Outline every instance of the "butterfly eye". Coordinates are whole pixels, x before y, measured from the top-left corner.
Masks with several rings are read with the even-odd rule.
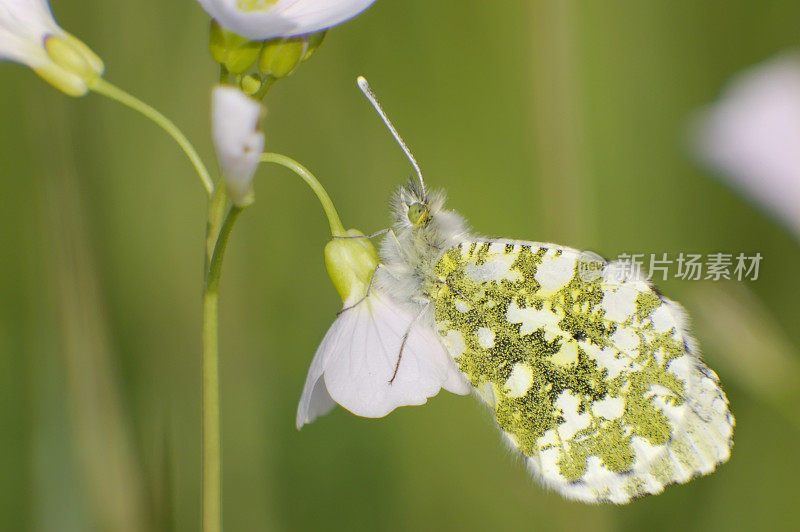
[[[429,212],[427,206],[417,202],[409,206],[408,213],[408,217],[410,222],[415,226],[421,225],[427,221]]]

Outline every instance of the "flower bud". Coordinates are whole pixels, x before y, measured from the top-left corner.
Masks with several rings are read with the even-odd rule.
[[[350,229],[346,234],[349,238],[335,238],[325,246],[325,262],[331,280],[345,305],[354,303],[366,295],[369,286],[378,264],[378,255],[372,243],[358,230]]]
[[[62,35],[48,35],[44,40],[44,49],[50,61],[33,68],[38,75],[58,89],[71,96],[83,96],[88,92],[91,81],[102,75],[104,66],[100,58],[79,40],[67,34]]]
[[[74,47],[69,41],[59,36],[54,36],[50,35],[45,40],[45,49],[49,57],[55,64],[63,69],[76,75],[83,79],[86,79],[94,76],[95,72],[90,64],[81,52]]]
[[[225,67],[229,73],[242,74],[248,71],[257,61],[263,44],[258,41],[252,41],[223,28],[216,21],[212,21],[210,26],[209,43],[209,50],[214,60]]]
[[[262,110],[261,104],[250,98],[237,88],[229,86],[217,86],[212,93],[212,126],[213,138],[223,176],[229,196],[234,204],[240,207],[245,207],[253,201],[253,192],[252,181],[264,148],[265,135],[257,128]]]
[[[93,72],[98,76],[102,76],[105,68],[104,64],[101,58],[96,54],[81,40],[68,33],[66,33],[60,37],[68,42],[76,53],[82,56]]]
[[[308,42],[307,38],[292,38],[290,39],[276,39],[265,42],[261,54],[258,65],[259,71],[266,76],[271,76],[277,79],[286,77],[292,73],[303,60],[307,50]]]
[[[241,79],[240,86],[243,92],[249,96],[253,96],[261,89],[263,85],[261,79],[257,75],[253,74],[248,74]]]

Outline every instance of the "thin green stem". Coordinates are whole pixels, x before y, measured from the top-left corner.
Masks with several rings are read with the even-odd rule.
[[[202,528],[204,532],[219,532],[221,528],[221,454],[219,388],[218,316],[218,293],[205,291],[203,301],[203,332],[202,391],[202,480],[203,499],[202,504]]]
[[[140,113],[151,120],[167,132],[177,143],[190,160],[210,198],[213,194],[214,188],[209,172],[193,146],[175,124],[154,108],[128,93],[99,77],[91,83],[90,89],[95,92],[120,103]]]
[[[243,210],[243,207],[232,206],[228,212],[219,232],[210,264],[206,281],[206,292],[217,292],[220,279],[222,264],[232,229]]]
[[[206,233],[206,251],[205,256],[204,271],[207,275],[211,262],[219,234],[220,229],[224,221],[226,213],[226,207],[228,198],[224,184],[221,184],[216,187],[208,205],[208,211]]]
[[[202,368],[203,374],[202,405],[202,448],[203,532],[220,532],[222,520],[221,497],[221,435],[218,331],[218,292],[223,260],[232,229],[243,209],[235,206],[230,209],[220,230],[206,276],[203,298],[203,355]]]
[[[269,75],[262,80],[262,86],[253,98],[260,101],[264,99],[269,91],[278,79],[274,77]]]
[[[262,162],[278,164],[287,168],[293,171],[305,181],[316,195],[322,205],[329,222],[332,236],[343,236],[346,234],[338,213],[333,203],[324,188],[311,172],[295,160],[285,155],[274,153],[264,153],[261,158]]]

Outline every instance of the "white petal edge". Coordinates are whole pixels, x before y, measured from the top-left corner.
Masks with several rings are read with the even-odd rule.
[[[239,7],[239,0],[197,0],[203,8],[226,29],[253,40],[264,40],[290,37],[313,33],[327,29],[349,20],[368,8],[376,0],[280,0],[267,10],[242,11]]]

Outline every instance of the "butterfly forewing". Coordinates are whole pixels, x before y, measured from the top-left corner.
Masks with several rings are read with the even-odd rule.
[[[498,424],[509,443],[525,455],[530,469],[547,485],[569,497],[586,501],[623,503],[638,496],[659,492],[667,485],[710,472],[730,455],[733,420],[715,374],[700,361],[694,341],[687,331],[682,307],[658,294],[647,282],[623,273],[614,263],[597,265],[597,259],[572,249],[541,243],[493,240],[464,242],[446,252],[436,264],[436,280],[424,289],[434,304],[436,326],[450,354],[481,397],[493,410]]]

